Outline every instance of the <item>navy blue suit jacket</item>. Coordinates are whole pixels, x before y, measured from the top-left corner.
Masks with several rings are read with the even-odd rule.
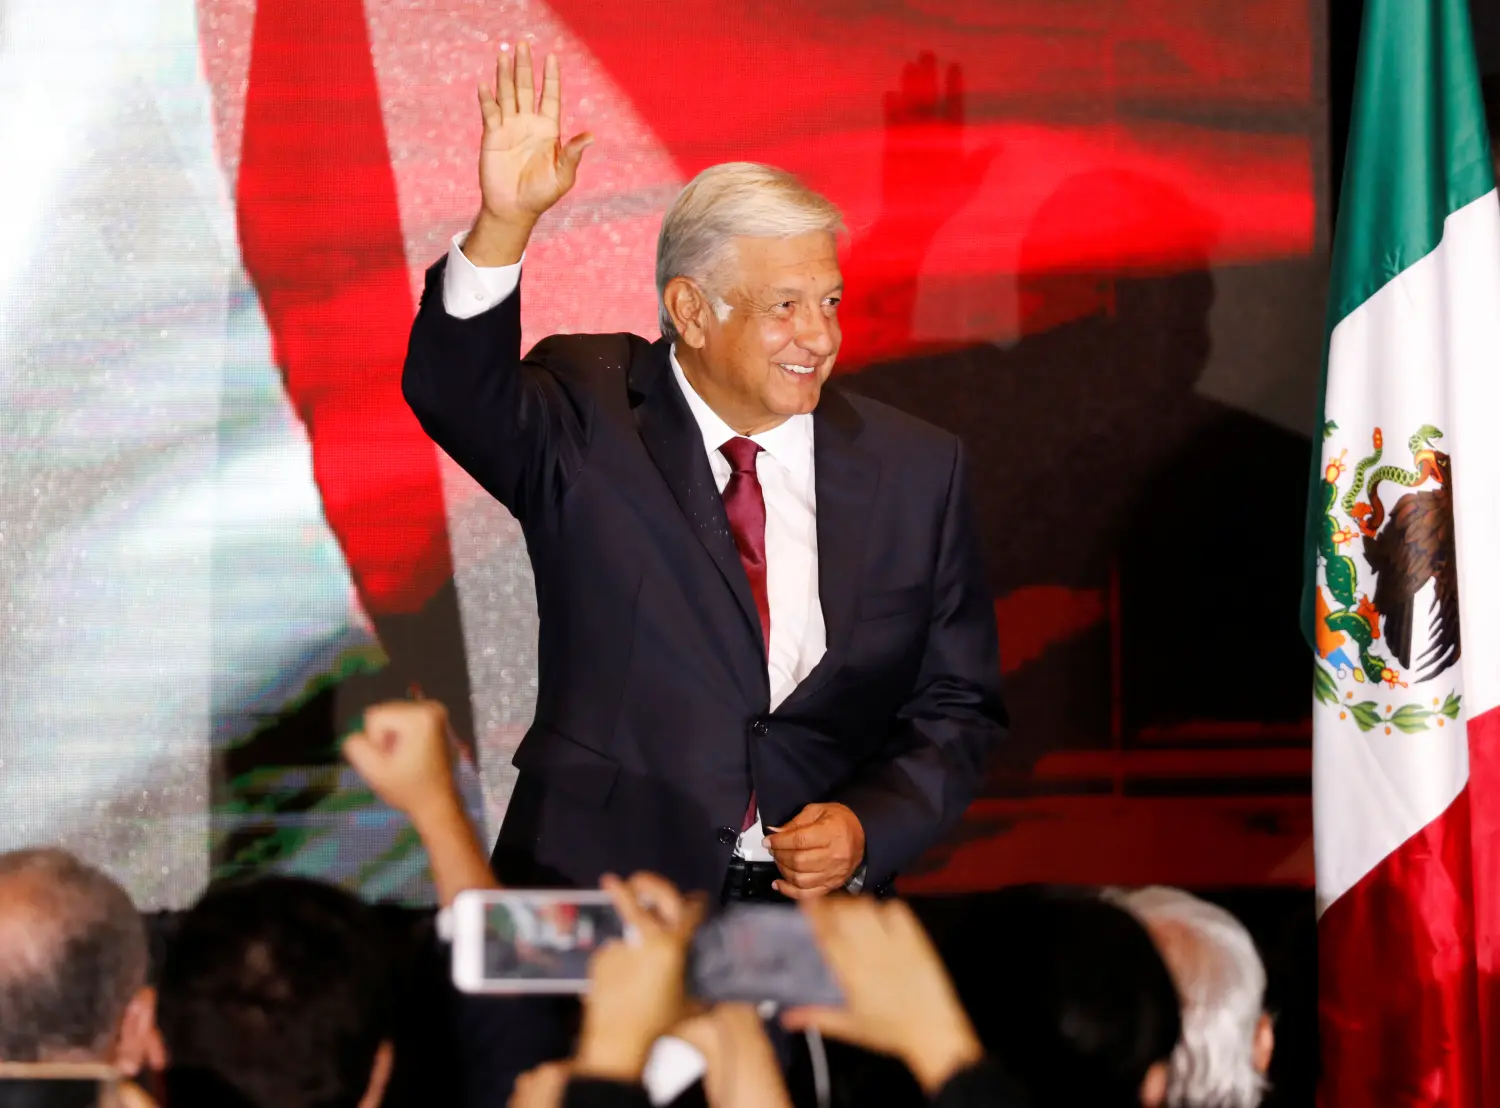
[[[963,449],[956,437],[888,407],[827,385],[813,417],[819,588],[827,631],[827,656],[773,713],[761,629],[699,432],[670,368],[667,345],[629,334],[552,336],[521,358],[520,289],[485,314],[461,321],[443,310],[444,259],[429,270],[404,369],[403,394],[429,435],[520,521],[535,574],[540,630],[537,714],[514,759],[520,773],[495,852],[496,874],[505,882],[593,885],[604,872],[658,871],[686,889],[720,890],[753,781],[765,825],[783,824],[811,801],[841,801],[857,813],[866,834],[867,887],[880,887],[955,825],[981,782],[988,757],[1005,733],[993,608],[967,492]]]

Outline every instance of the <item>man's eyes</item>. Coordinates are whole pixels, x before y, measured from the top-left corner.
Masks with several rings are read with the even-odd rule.
[[[779,302],[774,305],[774,310],[783,313],[787,313],[795,310],[797,306],[797,301],[788,300]],[[842,297],[836,296],[825,297],[821,304],[826,308],[837,308],[841,302]]]

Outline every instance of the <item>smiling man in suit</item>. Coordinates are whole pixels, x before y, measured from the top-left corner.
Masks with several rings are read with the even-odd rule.
[[[980,784],[988,756],[1005,733],[993,612],[967,493],[963,449],[955,437],[884,406],[826,386],[840,345],[839,210],[785,172],[740,162],[708,168],[683,190],[664,218],[656,258],[662,340],[625,334],[553,336],[520,357],[520,263],[534,223],[571,188],[589,135],[561,142],[559,67],[549,56],[537,105],[529,50],[502,53],[494,91],[482,87],[481,215],[429,272],[406,363],[403,391],[426,431],[521,522],[535,573],[541,630],[536,720],[514,756],[520,772],[492,862],[502,882],[594,884],[602,873],[649,869],[728,899],[806,898],[837,890],[880,889],[956,823]]]

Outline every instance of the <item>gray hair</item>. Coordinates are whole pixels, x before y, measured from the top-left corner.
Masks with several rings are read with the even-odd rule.
[[[84,1055],[102,1061],[114,1041],[129,1002],[146,983],[148,947],[143,921],[126,892],[106,875],[60,849],[27,849],[0,855],[0,1060],[12,1062],[52,1061]]]
[[[1249,931],[1230,912],[1175,888],[1149,887],[1131,891],[1111,891],[1106,897],[1135,915],[1150,931],[1178,989],[1182,1010],[1182,1036],[1171,1058],[1167,1103],[1170,1108],[1256,1108],[1267,1090],[1267,1081],[1255,1064],[1255,1039],[1264,1008],[1267,975]]]
[[[716,312],[722,320],[729,310],[722,298],[722,270],[732,256],[735,237],[784,238],[817,231],[838,235],[846,229],[840,211],[831,201],[804,185],[792,173],[748,161],[718,164],[702,171],[684,187],[665,214],[658,239],[656,273],[660,326],[663,337],[673,342],[680,338],[663,301],[667,284],[677,276],[694,280],[715,303]]]

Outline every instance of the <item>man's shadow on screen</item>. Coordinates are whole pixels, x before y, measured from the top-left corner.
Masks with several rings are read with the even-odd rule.
[[[1033,584],[1107,593],[1117,566],[1123,610],[1121,658],[1148,652],[1172,668],[1168,684],[1154,688],[1160,664],[1124,689],[1126,717],[1149,719],[1184,685],[1201,689],[1197,711],[1252,720],[1285,710],[1305,714],[1305,665],[1296,679],[1272,658],[1265,682],[1224,682],[1227,639],[1256,654],[1294,634],[1297,557],[1283,558],[1290,570],[1274,573],[1250,549],[1258,541],[1280,550],[1272,526],[1299,540],[1308,441],[1197,393],[1212,347],[1209,319],[1216,291],[1209,265],[1218,231],[1213,220],[1177,188],[1143,174],[1106,170],[1070,178],[1040,207],[1023,243],[1017,288],[1023,336],[1012,345],[978,344],[952,351],[921,354],[872,365],[842,383],[961,435],[968,454],[972,489],[992,587],[999,596]],[[1007,695],[1017,726],[999,772],[1020,771],[1046,750],[1108,746],[1112,729],[1110,628],[1103,623],[1064,642],[1050,642],[1046,612],[1039,627],[1023,629],[1028,640],[1050,643],[1041,655],[1008,676]],[[1078,226],[1113,227],[1122,242],[1150,244],[1148,229],[1159,222],[1178,231],[1155,263],[1064,267],[1058,261],[1070,253],[1106,258],[1108,245],[1076,240]],[[1203,613],[1219,604],[1226,626],[1205,642]],[[1109,219],[1089,209],[1103,198],[1118,206]]]

